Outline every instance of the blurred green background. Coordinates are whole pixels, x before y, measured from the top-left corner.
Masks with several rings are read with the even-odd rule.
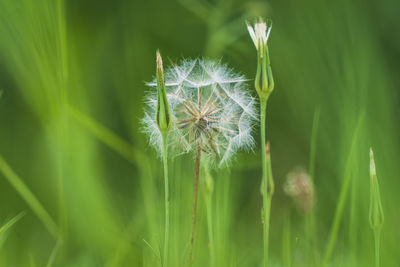
[[[326,249],[340,196],[344,207],[330,262],[331,266],[374,266],[373,235],[368,223],[369,193],[369,146],[374,149],[385,217],[381,246],[381,266],[397,266],[400,261],[399,198],[400,74],[400,15],[400,3],[394,0],[370,1],[289,0],[285,1],[197,0],[152,1],[122,0],[115,1],[97,0],[0,0],[0,184],[0,226],[24,210],[26,215],[0,236],[0,266],[158,266],[157,254],[162,247],[163,227],[163,183],[161,162],[140,130],[146,81],[150,81],[155,73],[155,50],[160,48],[166,66],[185,58],[207,57],[225,62],[252,80],[256,67],[256,52],[245,28],[245,20],[253,21],[260,16],[273,18],[273,26],[269,44],[276,87],[269,101],[267,121],[276,191],[273,199],[270,248],[272,266],[319,266]],[[261,176],[259,149],[252,153],[239,155],[230,169],[212,171],[215,182],[213,218],[218,266],[262,266],[262,238],[260,182]],[[188,154],[170,162],[170,173],[172,201],[171,266],[182,266],[188,249],[192,202],[193,158]],[[317,200],[313,213],[316,222],[314,243],[307,239],[304,216],[294,208],[292,200],[285,196],[282,189],[287,173],[299,165],[312,169]],[[204,200],[200,194],[198,224],[195,245],[195,266],[209,266],[209,257]],[[311,253],[316,260],[312,265],[308,259]],[[257,128],[255,138],[259,140]]]

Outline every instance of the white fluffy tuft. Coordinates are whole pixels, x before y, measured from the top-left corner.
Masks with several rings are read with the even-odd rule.
[[[225,65],[218,62],[201,59],[194,60],[184,60],[179,65],[175,65],[167,69],[165,73],[165,80],[168,100],[172,115],[172,123],[168,138],[168,142],[171,152],[178,154],[189,153],[196,150],[196,145],[200,143],[208,159],[216,165],[221,166],[228,164],[237,150],[248,150],[253,147],[254,141],[251,134],[254,123],[258,118],[255,106],[256,102],[249,92],[245,77],[236,73]],[[147,84],[151,89],[145,99],[146,106],[145,115],[142,121],[144,132],[148,135],[150,144],[160,153],[162,149],[162,136],[156,125],[155,119],[157,99],[156,90],[156,79]],[[195,110],[205,113],[209,110],[213,109],[207,118],[209,121],[201,123],[201,129],[193,127],[182,121],[187,121],[191,115],[187,108],[189,102]]]

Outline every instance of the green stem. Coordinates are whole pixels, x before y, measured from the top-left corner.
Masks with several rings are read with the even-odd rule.
[[[331,258],[333,251],[335,247],[342,218],[343,213],[345,209],[346,202],[351,180],[351,172],[354,160],[353,159],[355,155],[356,145],[358,141],[359,132],[363,119],[363,115],[361,115],[358,120],[353,136],[348,158],[346,163],[345,172],[341,188],[339,197],[334,216],[333,221],[330,232],[322,264],[323,267],[327,266]]]
[[[213,227],[212,206],[212,200],[213,196],[212,192],[213,192],[209,185],[208,185],[206,181],[205,186],[205,191],[204,189],[206,206],[207,220],[207,224],[209,240],[210,260],[210,265],[211,267],[216,266],[215,261],[215,251],[214,240]],[[208,165],[206,162],[204,165],[204,174],[206,178],[211,180],[212,178],[209,171]]]
[[[289,211],[287,216],[283,227],[282,246],[282,258],[283,266],[288,267],[292,266],[291,265],[291,226],[290,211]]]
[[[168,163],[167,152],[168,154],[167,148],[168,150],[167,137],[168,133],[163,133],[163,164],[164,172],[165,200],[165,227],[164,246],[164,250],[163,265],[164,267],[168,266],[168,262],[169,242],[169,208],[170,204],[169,199],[169,190],[168,169]]]
[[[375,266],[378,267],[380,266],[380,229],[377,229],[375,230],[374,231],[375,249]]]
[[[307,247],[309,251],[306,256],[312,256],[313,264],[315,266],[319,266],[319,262],[318,247],[316,233],[316,226],[315,209],[306,216],[306,226],[308,246]],[[310,148],[309,170],[309,174],[312,182],[315,184],[316,155],[317,141],[318,137],[319,121],[321,109],[319,106],[315,111],[313,120],[311,137]]]
[[[269,224],[269,217],[271,201],[268,197],[267,187],[268,183],[267,157],[265,152],[266,144],[266,112],[267,102],[261,100],[260,114],[261,122],[261,129],[260,127],[261,135],[261,146],[262,168],[262,185],[263,207],[263,226],[264,248],[264,266],[267,267],[268,265],[268,258]]]
[[[192,218],[191,235],[189,251],[189,266],[190,266],[193,260],[193,249],[194,241],[195,229],[196,221],[197,209],[198,189],[199,174],[200,170],[201,154],[201,150],[200,143],[197,143],[196,153],[195,166],[194,188],[193,191],[193,199]]]

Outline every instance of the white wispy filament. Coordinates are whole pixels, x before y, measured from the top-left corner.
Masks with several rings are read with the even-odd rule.
[[[195,60],[186,60],[167,69],[165,73],[165,82],[168,101],[171,111],[172,123],[168,138],[168,144],[172,152],[176,154],[189,153],[195,150],[199,144],[205,155],[213,162],[220,166],[227,164],[234,154],[241,149],[250,149],[254,143],[251,133],[254,122],[257,118],[257,113],[255,109],[255,100],[250,94],[244,77],[235,73],[225,65],[209,60],[197,59]],[[157,103],[157,84],[154,80],[147,84],[151,89],[145,99],[146,104],[145,115],[142,121],[144,132],[149,136],[150,144],[161,153],[162,136],[157,126],[155,118]]]

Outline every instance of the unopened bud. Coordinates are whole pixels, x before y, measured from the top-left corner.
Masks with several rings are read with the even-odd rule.
[[[157,101],[156,120],[158,128],[162,132],[166,132],[170,129],[171,123],[171,114],[169,106],[165,87],[164,74],[162,59],[158,49],[156,53],[157,59],[156,58],[157,66],[156,74],[157,78]]]
[[[257,92],[259,96],[262,101],[266,101],[274,88],[274,82],[272,74],[272,70],[270,64],[269,52],[267,43],[270,32],[272,28],[272,23],[269,19],[268,25],[260,18],[259,22],[256,23],[253,27],[247,24],[247,28],[250,35],[253,41],[257,51],[257,70],[255,80],[255,87]]]

